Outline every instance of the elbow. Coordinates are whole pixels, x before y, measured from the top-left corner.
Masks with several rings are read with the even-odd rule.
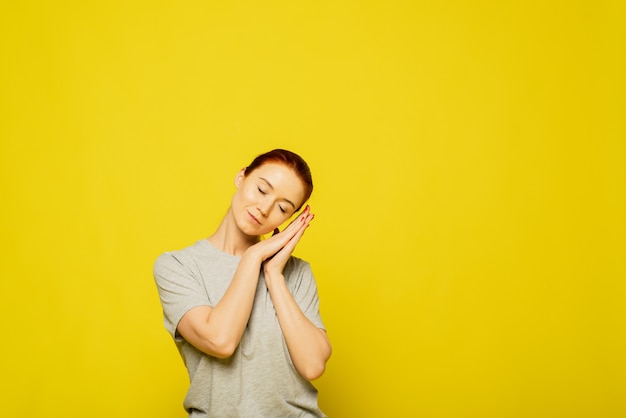
[[[232,349],[224,347],[224,348],[220,347],[220,348],[214,350],[210,350],[212,351],[206,353],[209,354],[217,358],[223,359],[231,357],[234,352],[234,349]]]
[[[315,380],[319,378],[324,374],[326,367],[327,362],[332,354],[332,348],[326,337],[326,346],[322,349],[320,354],[316,361],[311,361],[307,363],[301,367],[297,369],[300,375],[304,378],[310,381]],[[325,337],[325,332],[323,332],[323,333]]]
[[[205,352],[207,354],[217,358],[223,359],[231,357],[235,351],[238,345],[238,342],[230,340],[224,339],[226,340],[220,340],[206,341],[205,345],[201,351]]]
[[[298,373],[305,379],[309,381],[315,380],[321,377],[324,373],[326,368],[326,364],[331,354],[331,349],[328,345],[328,350],[316,361],[312,361],[297,367]]]
[[[213,311],[211,307],[204,306],[194,308],[184,315],[177,327],[178,334],[197,349],[208,355],[218,358],[226,358],[231,357],[236,350],[241,338],[241,333],[220,319],[212,320],[213,316]]]
[[[299,370],[299,374],[305,379],[309,381],[315,380],[322,376],[325,371],[326,366],[324,361],[319,364],[310,365],[303,369]]]

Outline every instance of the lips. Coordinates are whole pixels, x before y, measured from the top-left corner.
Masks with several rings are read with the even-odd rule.
[[[259,225],[261,225],[261,222],[253,215],[249,212],[247,212],[250,217],[253,221]]]

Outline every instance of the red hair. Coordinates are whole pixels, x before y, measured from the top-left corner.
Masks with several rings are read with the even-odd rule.
[[[264,164],[271,163],[275,163],[282,164],[292,169],[301,180],[305,188],[305,194],[302,204],[308,200],[313,190],[312,176],[308,165],[303,158],[297,154],[287,150],[281,149],[275,149],[273,150],[259,155],[253,160],[251,164],[247,166],[244,172],[246,176],[256,169]]]

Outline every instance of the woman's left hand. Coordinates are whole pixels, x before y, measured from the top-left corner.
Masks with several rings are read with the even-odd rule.
[[[281,249],[263,263],[265,281],[293,364],[300,375],[310,381],[317,379],[324,373],[327,361],[331,354],[332,350],[329,340],[324,330],[317,327],[303,312],[288,287],[283,274],[284,268],[299,241],[315,216],[306,210],[295,222],[298,222],[296,231]],[[296,226],[291,223],[286,234],[291,234]],[[274,238],[278,238],[281,234],[276,229]]]
[[[306,216],[297,218],[294,222],[299,222],[298,229],[294,235],[275,255],[265,261],[263,265],[266,279],[272,277],[281,276],[285,266],[296,246],[302,237],[306,229],[315,216],[315,215],[309,210]],[[273,235],[275,235],[279,233],[278,227],[276,228]]]

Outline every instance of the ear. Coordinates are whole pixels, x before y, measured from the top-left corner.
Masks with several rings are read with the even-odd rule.
[[[246,168],[244,167],[239,171],[234,180],[234,183],[237,189],[239,188],[245,177],[245,172]]]

